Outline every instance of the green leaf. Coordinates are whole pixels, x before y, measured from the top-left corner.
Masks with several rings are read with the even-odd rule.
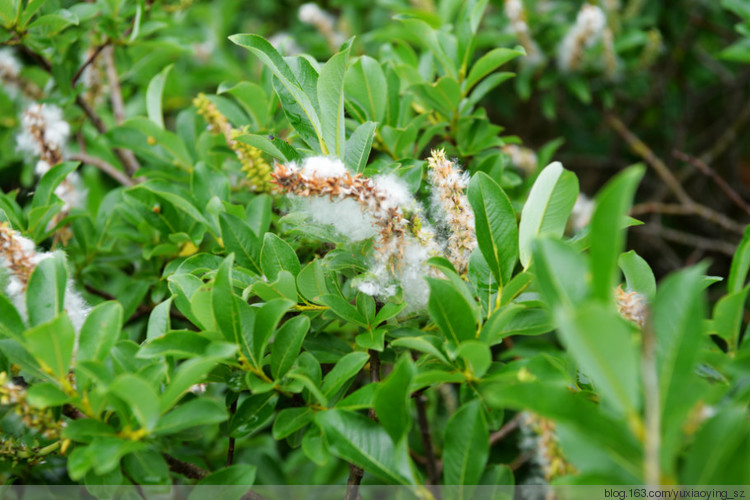
[[[314,414],[311,408],[307,407],[300,407],[296,408],[286,408],[280,411],[276,417],[273,424],[272,431],[273,438],[277,440],[283,439],[310,423],[313,420]]]
[[[491,50],[478,59],[473,65],[465,82],[465,87],[464,94],[468,93],[478,82],[504,64],[520,56],[525,55],[521,51],[505,48],[496,48]]]
[[[662,411],[663,439],[662,452],[667,458],[675,455],[680,449],[682,424],[694,403],[701,396],[695,370],[703,341],[701,324],[704,317],[704,307],[702,295],[702,283],[705,264],[689,268],[670,275],[661,282],[654,300],[652,311],[653,326],[656,339],[656,354],[659,379],[659,393]],[[674,462],[670,460],[662,461],[671,468]]]
[[[123,320],[123,309],[118,301],[109,301],[99,304],[90,311],[81,328],[77,357],[77,361],[94,360],[103,361],[108,356],[111,349],[119,338]]]
[[[360,173],[364,171],[370,154],[377,124],[374,122],[369,121],[359,125],[354,131],[347,142],[346,152],[344,160],[346,167],[356,173]]]
[[[381,66],[376,60],[364,54],[356,60],[347,71],[345,78],[345,93],[347,98],[354,99],[365,112],[368,120],[381,123],[385,114],[387,85],[385,75]]]
[[[653,299],[656,293],[656,281],[653,272],[647,262],[633,250],[623,253],[619,256],[618,263],[626,279],[628,289],[639,293],[645,296],[649,301]]]
[[[108,387],[110,393],[116,396],[127,404],[138,422],[142,427],[148,431],[153,430],[156,425],[159,418],[159,399],[152,385],[142,378],[134,374],[127,373],[118,376],[112,384]]]
[[[564,306],[570,308],[576,307],[588,296],[590,282],[588,261],[585,255],[578,252],[568,243],[557,240],[539,239],[533,242],[533,269],[537,279],[537,283],[548,304],[553,307]]]
[[[446,339],[455,345],[459,344],[462,340],[473,339],[477,337],[477,323],[471,306],[454,284],[449,281],[426,277],[430,290],[428,309],[430,317],[440,329]]]
[[[390,484],[416,484],[412,473],[405,440],[395,445],[386,431],[376,423],[364,415],[344,410],[329,410],[320,412],[315,415],[315,422],[323,430],[331,452],[335,455],[360,467],[384,481]]]
[[[170,297],[156,306],[151,312],[148,319],[146,339],[151,340],[163,335],[171,329],[170,312],[173,299]]]
[[[70,368],[76,333],[70,320],[64,312],[49,321],[38,325],[24,332],[24,344],[28,351],[40,364],[44,368],[50,371],[58,381],[64,380]]]
[[[167,77],[174,64],[169,64],[162,71],[152,78],[148,85],[146,95],[146,106],[148,118],[160,128],[164,129],[164,125],[162,109],[162,98],[165,84]]]
[[[274,379],[278,379],[282,377],[287,373],[294,363],[300,350],[306,334],[310,327],[310,321],[308,317],[304,316],[298,316],[285,322],[276,334],[274,340],[271,350],[271,371]]]
[[[237,136],[234,140],[248,144],[264,152],[282,162],[292,161],[296,158],[291,158],[278,148],[276,144],[267,137],[265,136],[253,134],[243,134]]]
[[[445,118],[451,118],[458,108],[461,98],[461,92],[459,83],[455,78],[444,76],[437,80],[434,84],[422,83],[412,86],[411,90],[417,95],[427,108],[436,110],[442,114]]]
[[[638,165],[629,168],[619,174],[607,183],[596,198],[596,207],[592,216],[590,235],[591,246],[590,251],[592,266],[593,292],[600,300],[612,301],[614,287],[616,283],[617,261],[625,243],[625,233],[622,222],[628,211],[633,199],[638,184],[644,172],[643,165]]]
[[[228,415],[225,407],[218,402],[207,398],[196,398],[172,410],[160,418],[154,432],[157,435],[161,434],[164,435],[173,434],[189,428],[204,425],[212,425],[220,423],[226,420]]]
[[[477,172],[470,181],[468,192],[468,198],[474,212],[478,245],[497,281],[502,286],[510,281],[518,254],[518,230],[514,212],[510,202],[500,186],[491,178],[483,172]]]
[[[720,299],[716,304],[714,310],[714,325],[717,335],[726,340],[730,350],[733,350],[739,347],[738,343],[743,316],[745,309],[745,304],[750,286],[750,284],[740,291],[728,294]]]
[[[259,280],[252,284],[251,291],[263,300],[268,301],[279,298],[285,298],[297,302],[297,288],[294,276],[287,271],[280,271],[276,280],[269,283]]]
[[[26,327],[22,318],[14,306],[5,295],[0,294],[0,336],[11,336],[17,339],[19,339]]]
[[[479,379],[485,375],[492,362],[492,354],[488,345],[484,342],[476,340],[468,340],[462,342],[455,353],[465,362],[467,368],[472,374],[474,378]]]
[[[271,281],[276,281],[279,271],[284,270],[290,272],[293,276],[297,276],[301,268],[299,260],[295,252],[290,245],[272,233],[266,233],[264,238],[260,256],[260,262],[264,275]]]
[[[554,162],[548,166],[540,173],[531,189],[521,215],[519,227],[519,251],[520,261],[524,268],[528,268],[531,258],[531,244],[535,237],[548,236],[558,238],[562,236],[568,219],[578,196],[578,180],[572,172],[565,170],[559,162]]]
[[[212,369],[215,367],[218,361],[222,356],[205,356],[188,360],[184,362],[178,367],[165,391],[162,394],[159,403],[159,413],[163,414],[174,406],[183,395],[195,384],[201,383]]]
[[[358,311],[356,307],[351,304],[339,295],[327,294],[319,297],[319,301],[326,306],[330,307],[331,311],[345,321],[353,323],[366,328],[368,325],[367,319]]]
[[[56,318],[64,310],[64,302],[67,283],[67,273],[64,256],[61,252],[55,252],[52,256],[43,260],[36,265],[30,277],[26,291],[26,302],[30,326],[36,326]]]
[[[205,498],[207,490],[211,492],[211,495],[224,500],[237,500],[248,497],[250,490],[249,486],[254,484],[256,473],[256,466],[247,464],[235,464],[220,469],[208,475],[197,483],[198,487],[193,490],[187,500],[198,500]],[[210,484],[211,488],[201,488],[201,486],[209,486]]]
[[[398,442],[407,435],[412,423],[411,412],[411,401],[410,384],[415,370],[408,352],[399,358],[388,377],[380,383],[375,396],[374,407],[379,420],[394,442]]]
[[[633,417],[639,409],[640,395],[639,385],[640,357],[635,345],[631,340],[630,328],[613,307],[609,308],[598,302],[589,301],[574,309],[556,309],[555,316],[560,337],[569,352],[583,371],[592,381],[603,399],[609,400],[615,408],[627,417]]]
[[[78,162],[63,162],[51,167],[42,177],[35,188],[31,206],[32,209],[44,207],[53,203],[57,198],[54,193],[56,188],[68,177],[68,175],[76,169],[80,163]]]
[[[489,432],[482,407],[477,399],[461,406],[450,418],[445,428],[443,457],[444,471],[444,482],[448,485],[462,485],[477,484],[482,475],[489,456]],[[460,489],[458,498],[464,498],[464,490]]]
[[[122,468],[129,479],[140,485],[160,485],[167,484],[170,480],[170,471],[165,459],[160,453],[152,449],[140,450],[125,456],[122,462]]]
[[[342,356],[331,370],[326,376],[321,387],[322,392],[326,398],[331,398],[350,380],[359,373],[368,361],[370,356],[367,353],[359,351],[355,351]]]
[[[311,99],[303,91],[297,79],[284,59],[268,41],[258,35],[248,34],[237,34],[229,37],[230,41],[251,51],[268,67],[286,91],[291,95],[305,115],[306,120],[310,123],[320,145],[323,154],[328,154],[323,137],[320,119]]]
[[[746,409],[738,406],[730,406],[719,413],[703,425],[696,435],[686,459],[684,468],[680,479],[698,484],[724,484],[735,483],[737,479],[726,477],[727,473],[738,460],[746,472],[738,480],[747,481],[747,451],[742,457],[741,447],[747,440],[748,433],[747,414]]]
[[[743,237],[736,250],[732,260],[727,284],[728,292],[737,292],[744,288],[747,277],[748,270],[750,269],[750,225],[745,230]]]
[[[344,93],[344,78],[351,44],[347,43],[344,49],[332,56],[321,69],[319,78],[317,82],[317,92],[320,109],[320,116],[322,123],[322,134],[329,153],[333,154],[343,159],[345,155]]]
[[[317,303],[322,295],[328,294],[328,290],[324,271],[319,260],[316,259],[305,266],[300,272],[297,277],[297,287],[301,295],[309,301]]]
[[[232,290],[232,268],[234,260],[234,254],[230,254],[222,263],[216,273],[214,284],[211,294],[211,301],[213,308],[214,320],[220,331],[228,341],[237,345],[241,345],[242,337],[242,329],[240,323],[239,307],[237,304],[238,297],[236,297]]]
[[[224,245],[228,252],[233,252],[239,265],[259,274],[262,273],[260,264],[261,248],[262,248],[259,240],[248,224],[240,218],[225,212],[219,213],[219,219],[222,238]]]
[[[278,324],[289,309],[295,304],[289,300],[281,299],[276,299],[268,302],[259,309],[256,314],[253,332],[253,338],[252,342],[253,356],[258,361],[262,360],[264,352],[269,340],[276,330]]]
[[[408,31],[410,32],[429,49],[448,75],[454,79],[458,77],[458,71],[456,57],[455,53],[449,54],[445,49],[439,38],[439,32],[432,28],[429,24],[422,20],[404,15],[397,15],[393,18],[403,23]]]
[[[28,403],[32,406],[38,408],[44,408],[60,406],[69,402],[71,398],[62,391],[57,385],[50,383],[37,383],[29,386],[27,393]]]

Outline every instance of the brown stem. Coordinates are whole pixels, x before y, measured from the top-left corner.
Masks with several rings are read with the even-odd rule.
[[[424,390],[420,390],[416,397],[414,398],[417,412],[417,420],[420,431],[426,462],[425,464],[427,471],[428,478],[427,485],[439,485],[439,473],[437,465],[437,461],[435,456],[426,409],[426,398],[424,394]]]
[[[358,497],[358,490],[364,473],[363,469],[350,462],[350,472],[347,484],[347,488],[345,496],[345,500],[356,500]],[[370,383],[380,382],[380,361],[377,351],[370,349],[369,352],[370,359],[369,363]],[[368,416],[373,420],[378,420],[374,408],[368,409]]]
[[[625,141],[635,153],[645,160],[647,164],[651,166],[674,194],[685,210],[697,215],[726,229],[740,234],[744,234],[744,226],[709,207],[697,202],[690,197],[677,179],[662,160],[644,143],[633,133],[626,126],[620,119],[610,113],[605,113],[605,118],[608,123]]]
[[[77,71],[73,77],[71,81],[71,87],[75,87],[76,83],[82,74],[89,65],[91,65],[104,48],[108,46],[110,42],[108,41],[104,43],[96,47],[96,48],[90,56]]]
[[[494,445],[502,440],[518,428],[520,424],[521,418],[521,413],[518,413],[509,421],[502,426],[499,430],[495,432],[490,435],[490,446],[494,446]]]
[[[736,249],[735,245],[727,242],[711,238],[707,238],[661,226],[654,228],[647,226],[641,226],[634,229],[636,230],[645,231],[666,240],[682,244],[691,248],[699,248],[712,251],[720,252],[729,256],[733,256]]]
[[[166,453],[161,453],[167,463],[171,471],[182,475],[188,478],[201,480],[210,473],[202,468],[193,464],[180,460]]]
[[[81,95],[77,95],[75,99],[75,103],[84,113],[100,134],[106,134],[107,128],[104,122],[91,106],[85,101]],[[137,161],[131,151],[116,148],[113,150],[125,167],[128,173],[131,174],[140,168]],[[30,57],[43,69],[52,76],[52,66],[45,58],[23,45],[23,52]]]
[[[68,158],[73,161],[77,161],[94,166],[124,186],[131,187],[136,183],[123,172],[113,165],[100,158],[84,153],[74,153]]]
[[[750,215],[750,207],[734,189],[713,169],[701,158],[697,158],[675,149],[672,154],[675,158],[688,163],[697,168],[700,172],[709,177],[722,189],[730,200]]]
[[[103,53],[107,77],[110,87],[110,99],[116,124],[121,124],[125,119],[124,103],[117,69],[114,57],[114,48],[109,45]],[[118,150],[122,153],[118,154],[122,160],[128,174],[132,176],[140,167],[133,153],[128,150]]]
[[[235,438],[230,435],[229,440],[226,465],[228,467],[232,465],[234,456],[235,446]],[[232,403],[230,407],[230,415],[235,415],[237,408],[237,397]]]

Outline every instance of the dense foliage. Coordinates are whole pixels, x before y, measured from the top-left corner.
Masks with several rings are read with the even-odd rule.
[[[314,4],[287,6],[271,2],[196,2],[99,0],[90,2],[0,0],[0,309],[0,477],[5,482],[94,485],[109,484],[578,484],[750,484],[750,342],[745,338],[750,239],[742,222],[750,212],[742,198],[747,146],[750,10],[742,0],[672,2],[515,0],[330,2],[338,18]],[[626,235],[632,229],[639,252],[627,250]]]

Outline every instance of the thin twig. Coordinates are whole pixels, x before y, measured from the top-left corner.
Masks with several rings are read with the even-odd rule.
[[[695,201],[689,196],[680,183],[664,162],[644,143],[635,135],[627,127],[620,119],[610,113],[605,113],[605,119],[609,124],[625,141],[633,151],[644,159],[656,172],[674,194],[686,210],[726,229],[740,234],[744,234],[744,226],[711,208]]]
[[[350,462],[350,473],[347,482],[347,488],[345,496],[345,500],[357,500],[359,493],[359,487],[364,473],[363,469]],[[370,349],[369,354],[370,357],[369,364],[370,383],[380,382],[380,360],[377,351]],[[378,420],[374,408],[368,410],[368,417],[373,420]]]
[[[83,73],[88,66],[91,65],[104,48],[108,46],[110,42],[106,40],[106,42],[96,47],[96,48],[89,57],[77,71],[73,77],[71,81],[71,87],[75,87],[76,83]]]
[[[502,426],[499,430],[495,432],[490,435],[490,446],[494,446],[494,445],[502,440],[507,436],[513,432],[519,427],[521,420],[521,413],[517,413],[514,417]]]
[[[113,165],[100,158],[84,153],[74,153],[69,156],[69,159],[73,161],[77,161],[94,166],[124,186],[131,187],[135,185],[135,182],[123,172]]]
[[[427,470],[428,477],[427,482],[428,485],[439,485],[439,473],[430,431],[429,422],[426,409],[426,398],[422,389],[414,399],[415,401],[417,413],[417,421],[419,428],[426,461],[425,465]]]
[[[81,95],[77,95],[75,99],[75,103],[84,113],[97,130],[102,135],[107,133],[107,127],[105,123],[92,107],[85,101]],[[136,159],[132,152],[118,148],[114,148],[115,153],[126,168],[127,172],[131,174],[140,168]],[[24,53],[30,57],[43,69],[52,76],[52,65],[43,57],[25,46],[21,46]]]
[[[720,135],[718,139],[714,141],[712,147],[707,151],[698,157],[707,164],[711,164],[718,157],[736,140],[739,132],[750,118],[750,100],[746,100],[745,104],[736,118],[724,132]]]
[[[697,168],[700,172],[709,177],[723,190],[729,199],[742,209],[750,216],[750,207],[734,189],[713,169],[701,158],[697,158],[677,150],[673,150],[672,154],[675,158],[688,163]]]
[[[235,438],[230,435],[229,440],[226,465],[228,467],[232,465],[234,456],[235,446]],[[230,415],[232,416],[236,413],[237,407],[237,398],[235,398],[230,407]]]
[[[707,238],[684,232],[661,226],[657,228],[653,228],[649,226],[639,226],[634,229],[644,231],[660,238],[682,244],[692,248],[701,248],[707,250],[719,252],[729,256],[733,256],[736,249],[735,245],[727,242],[711,238]]]
[[[108,82],[110,86],[110,99],[116,124],[121,124],[125,119],[124,103],[117,69],[114,57],[114,47],[108,46],[102,55],[103,55]],[[121,150],[122,157],[124,165],[128,174],[132,176],[140,167],[133,153],[128,150]]]
[[[171,471],[182,475],[188,478],[201,480],[210,473],[202,468],[193,464],[180,460],[166,453],[161,453],[167,463]]]

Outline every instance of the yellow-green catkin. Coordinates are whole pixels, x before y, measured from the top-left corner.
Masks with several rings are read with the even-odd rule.
[[[215,134],[222,134],[229,148],[234,152],[241,164],[241,169],[245,174],[246,178],[250,185],[251,189],[257,192],[268,192],[271,188],[271,168],[267,161],[263,158],[260,150],[249,144],[243,142],[237,139],[245,132],[233,128],[226,118],[207,97],[206,95],[201,93],[194,99],[193,103],[196,107],[198,112],[208,124],[210,131]]]

